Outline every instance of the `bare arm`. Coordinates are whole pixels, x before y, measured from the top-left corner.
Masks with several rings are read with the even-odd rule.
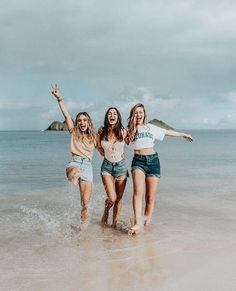
[[[98,132],[96,139],[96,147],[99,152],[103,157],[104,155],[104,151],[101,145],[101,137],[99,133]]]
[[[55,83],[54,87],[52,84],[52,90],[51,92],[57,100],[61,111],[65,119],[69,132],[73,132],[72,131],[74,127],[74,124],[70,115],[66,107],[60,94],[60,92],[58,87]]]
[[[191,135],[185,133],[172,130],[166,130],[166,134],[164,135],[168,136],[177,137],[182,137],[188,141],[191,142],[193,141],[193,139]]]
[[[122,132],[122,136],[125,142],[127,141],[127,130],[124,128],[122,128],[121,131]]]
[[[125,128],[124,131],[125,129],[124,139],[125,143],[129,146],[133,143],[133,139],[131,139],[131,136]],[[135,126],[135,132],[137,130]],[[134,133],[133,137],[135,135]]]

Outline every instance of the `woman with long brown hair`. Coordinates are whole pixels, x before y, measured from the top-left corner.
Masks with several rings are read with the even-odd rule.
[[[124,153],[124,148],[126,135],[126,131],[123,126],[122,123],[121,115],[117,108],[113,107],[110,107],[105,114],[104,123],[103,127],[100,128],[98,132],[98,149],[100,153],[104,156],[104,159],[101,168],[101,175],[107,196],[107,198],[105,201],[105,207],[101,222],[104,226],[108,224],[109,210],[113,207],[113,219],[112,226],[116,228],[121,208],[121,202],[126,184],[128,175],[128,171],[125,164]]]

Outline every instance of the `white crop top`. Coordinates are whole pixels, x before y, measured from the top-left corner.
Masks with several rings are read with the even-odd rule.
[[[156,139],[160,141],[162,141],[163,140],[166,133],[166,129],[161,128],[152,124],[149,123],[145,125],[138,125],[137,130],[138,132],[137,137],[133,145],[135,151],[136,150],[140,150],[146,148],[151,148],[154,146],[154,142]]]
[[[125,142],[123,140],[122,142],[118,141],[114,143],[105,140],[101,140],[101,145],[104,151],[105,157],[107,160],[114,163],[114,162],[118,162],[122,160],[123,159],[124,149]]]

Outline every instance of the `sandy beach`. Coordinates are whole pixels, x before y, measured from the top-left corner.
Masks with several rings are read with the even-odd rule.
[[[120,224],[121,230],[114,230],[108,227],[100,227],[98,211],[92,210],[93,214],[88,230],[81,232],[62,222],[54,221],[52,217],[44,215],[44,222],[38,222],[40,213],[28,212],[29,221],[34,221],[34,228],[31,232],[15,233],[4,242],[1,238],[1,260],[4,264],[1,269],[1,290],[122,290],[169,290],[234,290],[236,284],[234,263],[236,258],[236,236],[234,220],[223,212],[219,218],[217,212],[205,212],[199,209],[195,213],[190,211],[191,207],[183,206],[181,201],[174,203],[160,199],[158,213],[154,218],[151,226],[138,236],[128,236],[125,230],[125,221]]]

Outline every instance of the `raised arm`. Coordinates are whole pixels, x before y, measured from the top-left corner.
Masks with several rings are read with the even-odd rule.
[[[194,141],[193,140],[192,136],[188,134],[185,133],[172,130],[166,130],[166,134],[164,135],[168,136],[177,137],[181,137],[185,139],[190,142]]]
[[[57,84],[50,86],[52,87],[52,91],[51,92],[57,100],[61,111],[65,119],[69,132],[73,132],[72,131],[74,127],[74,124],[70,115],[66,107],[60,94],[59,88],[58,88]]]

